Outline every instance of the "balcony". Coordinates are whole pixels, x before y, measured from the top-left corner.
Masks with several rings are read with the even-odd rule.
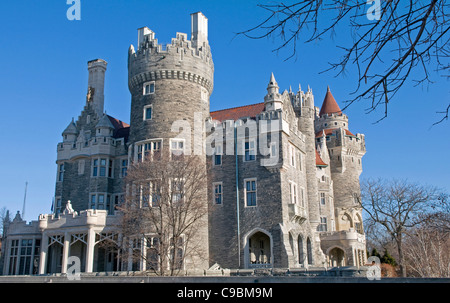
[[[296,204],[288,204],[289,217],[291,221],[301,224],[307,219],[307,213],[305,208]]]

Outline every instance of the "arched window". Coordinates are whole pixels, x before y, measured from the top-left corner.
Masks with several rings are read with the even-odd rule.
[[[310,238],[308,236],[307,241],[307,253],[308,265],[312,265],[313,263],[313,261],[312,246]]]
[[[300,265],[304,265],[305,257],[303,245],[303,240],[301,236],[299,234],[298,239],[298,261]]]

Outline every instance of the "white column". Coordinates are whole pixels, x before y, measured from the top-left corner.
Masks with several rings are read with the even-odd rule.
[[[95,241],[95,231],[91,228],[89,228],[88,232],[86,252],[86,261],[85,268],[86,272],[93,272],[94,253]]]
[[[40,260],[39,269],[39,273],[40,275],[45,274],[46,270],[47,263],[48,249],[48,237],[46,233],[44,232],[42,236],[41,247]]]
[[[65,232],[64,237],[63,253],[62,258],[62,264],[61,273],[63,274],[67,273],[67,269],[69,253],[70,241],[70,234],[67,232]]]

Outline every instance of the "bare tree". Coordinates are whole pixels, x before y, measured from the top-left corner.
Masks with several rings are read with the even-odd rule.
[[[408,270],[412,275],[422,277],[450,277],[450,239],[448,230],[435,228],[432,222],[426,222],[410,231],[405,239],[404,249],[404,253]]]
[[[413,80],[416,85],[433,83],[429,73],[438,71],[443,72],[445,77],[449,78],[450,28],[448,11],[450,4],[447,0],[415,1],[392,0],[386,1],[334,0],[327,1],[319,0],[302,0],[289,3],[263,4],[257,5],[268,12],[268,17],[256,26],[237,34],[256,39],[271,37],[281,41],[274,51],[278,52],[284,48],[292,51],[288,59],[296,55],[299,50],[297,43],[301,41],[307,43],[324,39],[328,33],[333,38],[338,31],[345,31],[349,28],[352,42],[342,46],[337,46],[337,50],[343,51],[343,56],[329,67],[326,71],[333,70],[337,71],[337,75],[344,74],[349,66],[356,66],[358,75],[358,84],[353,93],[354,98],[346,101],[344,109],[356,101],[366,98],[371,102],[367,112],[373,112],[379,105],[384,106],[384,115],[380,120],[388,117],[388,103],[407,80]],[[450,104],[444,106],[441,119],[438,123],[448,119]]]
[[[424,214],[431,214],[436,208],[441,206],[443,195],[439,193],[437,188],[408,182],[404,180],[394,180],[390,181],[380,179],[376,180],[365,180],[361,185],[361,193],[360,204],[372,221],[383,227],[386,232],[396,243],[398,255],[398,261],[400,268],[401,275],[406,276],[405,260],[404,255],[404,240],[409,230],[422,224],[430,219],[430,216]]]
[[[176,275],[180,273],[186,261],[204,260],[207,255],[201,233],[201,226],[206,226],[205,222],[208,209],[206,201],[207,182],[206,165],[199,156],[180,156],[156,154],[147,158],[143,162],[135,163],[130,167],[126,178],[127,192],[125,202],[120,208],[122,215],[121,229],[124,236],[129,240],[125,242],[133,253],[131,257],[137,260],[145,260],[148,270],[152,270],[158,275]]]

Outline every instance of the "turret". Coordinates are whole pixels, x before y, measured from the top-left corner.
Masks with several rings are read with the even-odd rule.
[[[362,158],[366,151],[364,135],[360,134],[354,135],[349,129],[348,116],[343,113],[328,87],[321,107],[319,112],[316,116],[315,125],[315,135],[317,148],[324,153],[326,148],[328,150],[329,164],[330,162],[331,177],[333,181],[334,203],[337,215],[347,210],[352,208],[359,209],[358,203],[355,197],[359,196],[360,191],[359,178],[362,171]],[[338,231],[343,225],[339,223],[340,218],[347,218],[347,216],[339,215],[337,219]],[[353,216],[348,215],[349,219]]]
[[[264,98],[265,105],[266,111],[277,110],[282,108],[282,96],[279,92],[279,87],[276,81],[273,73],[272,72],[271,76],[267,89],[267,94]]]
[[[76,141],[77,136],[78,132],[73,117],[71,122],[62,133],[63,138],[63,142],[72,142]]]
[[[95,127],[96,131],[96,136],[109,137],[111,137],[113,134],[114,127],[106,114],[103,114],[102,118],[99,121],[96,125]]]
[[[88,82],[88,87],[86,99],[86,103],[92,105],[96,114],[100,117],[102,116],[104,109],[104,92],[105,74],[107,66],[107,62],[101,59],[96,59],[88,62],[88,69],[89,73]]]

